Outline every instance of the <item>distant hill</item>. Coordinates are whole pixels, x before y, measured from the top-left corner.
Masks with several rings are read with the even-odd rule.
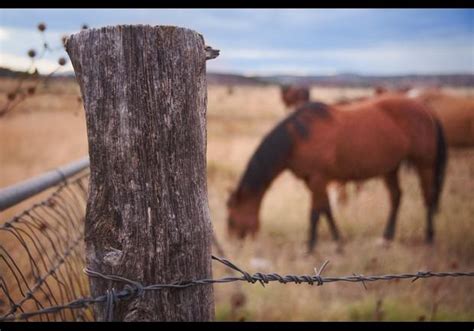
[[[410,75],[388,76],[368,76],[353,74],[336,74],[338,75],[320,76],[274,76],[258,77],[259,80],[272,83],[281,84],[320,85],[318,86],[353,87],[370,87],[375,85],[390,86],[418,85],[467,86],[474,86],[474,74],[457,74],[435,75]]]
[[[7,68],[1,67],[0,68],[0,77],[4,77],[17,78],[22,77],[26,75],[33,77],[35,76],[34,74],[30,74],[25,72],[12,70]]]
[[[378,85],[385,86],[409,86],[426,85],[433,86],[437,85],[446,86],[465,86],[474,87],[474,74],[468,74],[425,75],[410,75],[388,76],[369,76],[354,74],[342,74],[323,76],[299,76],[285,75],[263,76],[249,76],[208,73],[208,84],[242,85],[283,84],[295,84],[313,86],[342,87],[370,87]]]
[[[0,67],[0,77],[18,78],[28,76],[32,78],[35,77],[43,77],[46,75],[42,75],[36,72],[37,73],[29,73],[22,71],[20,71],[12,70],[8,68]],[[73,73],[57,73],[49,79],[65,80],[74,79],[75,77]]]
[[[233,74],[217,73],[213,73],[207,72],[207,80],[208,84],[213,85],[259,85],[270,84],[274,83],[270,81],[268,82],[262,80],[258,77],[248,77],[241,75]]]
[[[221,73],[207,73],[207,78],[208,84],[213,85],[255,85],[270,84],[267,82],[259,81],[258,78],[246,77],[242,75]],[[7,68],[0,67],[0,77],[5,77],[16,78],[23,77],[25,75],[34,76],[25,72],[12,70]],[[64,73],[60,74],[56,74],[50,79],[63,79],[74,78],[74,73]]]
[[[237,74],[217,73],[207,72],[207,80],[209,85],[257,85],[280,84],[296,84],[312,86],[343,87],[369,87],[377,85],[388,86],[404,86],[409,85],[413,86],[420,85],[463,86],[474,87],[474,74],[456,74],[434,75],[409,75],[387,76],[377,76],[361,75],[349,73],[323,76],[300,76],[284,75],[262,76],[246,76]],[[25,74],[24,72],[16,71],[0,67],[0,77],[19,77]],[[74,73],[67,73],[65,74],[57,74],[52,78],[61,79],[74,79]]]

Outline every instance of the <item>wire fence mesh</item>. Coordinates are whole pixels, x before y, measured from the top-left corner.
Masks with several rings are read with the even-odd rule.
[[[87,277],[81,272],[85,265],[84,242],[84,223],[89,173],[88,169],[73,178],[67,180],[55,188],[49,196],[4,223],[0,223],[0,321],[15,317],[19,314],[48,307],[61,305],[80,297],[86,297],[89,293]],[[24,320],[41,321],[93,320],[92,311],[87,308],[82,309],[65,309],[53,314],[41,314]]]

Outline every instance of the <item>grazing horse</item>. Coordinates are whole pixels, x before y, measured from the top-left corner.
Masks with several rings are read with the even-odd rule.
[[[443,132],[439,123],[431,113],[423,104],[400,95],[388,95],[342,106],[331,106],[316,101],[305,104],[289,115],[266,135],[251,158],[237,188],[231,195],[227,203],[228,211],[228,230],[230,235],[243,238],[248,234],[255,236],[259,228],[259,211],[263,197],[273,180],[287,168],[298,178],[304,181],[312,196],[309,238],[309,251],[313,251],[317,238],[317,225],[321,214],[326,215],[334,241],[339,239],[339,232],[332,214],[326,190],[329,181],[345,182],[353,180],[362,180],[380,176],[384,178],[385,184],[390,193],[391,208],[384,234],[386,240],[393,239],[401,195],[398,177],[398,172],[401,162],[406,160],[414,165],[419,176],[427,212],[426,241],[432,243],[434,235],[433,218],[437,208],[444,178],[446,159],[446,148]]]
[[[427,89],[414,89],[407,92],[407,96],[412,98],[424,104],[432,109],[443,126],[448,146],[459,148],[474,148],[474,98],[456,95],[447,93],[438,88],[429,88]]]
[[[298,107],[308,102],[310,98],[310,92],[308,88],[303,86],[289,85],[282,85],[280,90],[281,92],[281,97],[283,102],[288,110],[291,107]]]
[[[453,94],[443,91],[440,86],[415,88],[407,87],[394,90],[385,90],[384,93],[399,93],[422,103],[432,109],[442,125],[448,147],[463,148],[470,148],[474,147],[474,98],[470,97]]]
[[[281,85],[281,98],[287,109],[295,109],[310,101],[310,89],[304,86],[290,85]],[[335,205],[340,204],[344,205],[347,204],[348,198],[346,187],[343,183],[334,181],[329,183],[327,189],[332,202]],[[333,104],[336,105],[341,105],[350,103],[355,101],[359,101],[367,99],[367,97],[363,97],[352,100],[341,100]],[[362,182],[357,182],[355,187],[358,194],[362,187]],[[386,92],[385,88],[380,94]]]

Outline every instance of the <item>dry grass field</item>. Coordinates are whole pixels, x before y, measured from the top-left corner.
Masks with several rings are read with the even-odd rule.
[[[226,201],[230,190],[235,187],[251,155],[266,132],[286,115],[277,87],[236,87],[230,95],[226,87],[210,86],[208,94],[208,143],[207,147],[209,204],[214,228],[228,258],[249,272],[276,272],[282,274],[310,274],[326,260],[330,261],[323,275],[381,274],[424,271],[439,271],[474,270],[474,150],[450,150],[445,187],[441,199],[440,211],[435,220],[436,238],[434,247],[424,245],[425,212],[416,175],[408,170],[401,172],[401,183],[403,194],[394,243],[386,249],[377,244],[385,225],[389,207],[388,194],[379,179],[368,180],[358,195],[349,184],[349,203],[335,209],[335,216],[345,241],[344,252],[338,253],[323,219],[320,226],[320,239],[314,255],[306,255],[307,229],[309,225],[309,195],[303,184],[287,172],[277,178],[264,198],[261,214],[261,230],[256,240],[240,242],[226,238]],[[298,321],[304,320],[474,320],[474,280],[469,278],[447,279],[432,278],[412,283],[408,280],[366,283],[367,289],[360,283],[330,283],[323,286],[270,284],[263,287],[258,284],[231,284],[215,286],[216,320]],[[75,85],[52,82],[47,89],[41,88],[37,94],[0,120],[0,187],[6,186],[79,158],[87,154],[87,137],[83,110],[77,100],[78,89]],[[372,94],[370,89],[312,88],[311,97],[330,103],[341,97],[355,97]],[[0,103],[6,102],[6,94],[14,82],[3,79],[0,83]],[[230,270],[214,262],[214,277],[226,276]],[[27,205],[30,201],[3,213],[0,221],[4,221]],[[245,296],[244,303],[235,308],[231,299],[237,292]],[[456,93],[472,96],[473,90],[459,89]]]

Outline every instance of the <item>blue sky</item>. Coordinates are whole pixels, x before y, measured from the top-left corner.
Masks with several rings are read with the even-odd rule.
[[[42,42],[35,25],[44,21],[48,26],[46,38],[53,45],[60,45],[61,35],[78,32],[84,22],[91,27],[121,24],[175,25],[190,28],[202,34],[207,44],[221,50],[221,55],[216,59],[208,62],[208,71],[247,74],[331,74],[345,72],[387,75],[415,73],[474,73],[474,9],[469,9],[27,9],[0,9],[0,65],[19,69],[26,68],[29,63],[26,53],[29,48],[39,49]],[[66,53],[56,52],[39,63],[41,71],[46,72],[55,66],[56,59]],[[69,64],[64,70],[72,70]]]

